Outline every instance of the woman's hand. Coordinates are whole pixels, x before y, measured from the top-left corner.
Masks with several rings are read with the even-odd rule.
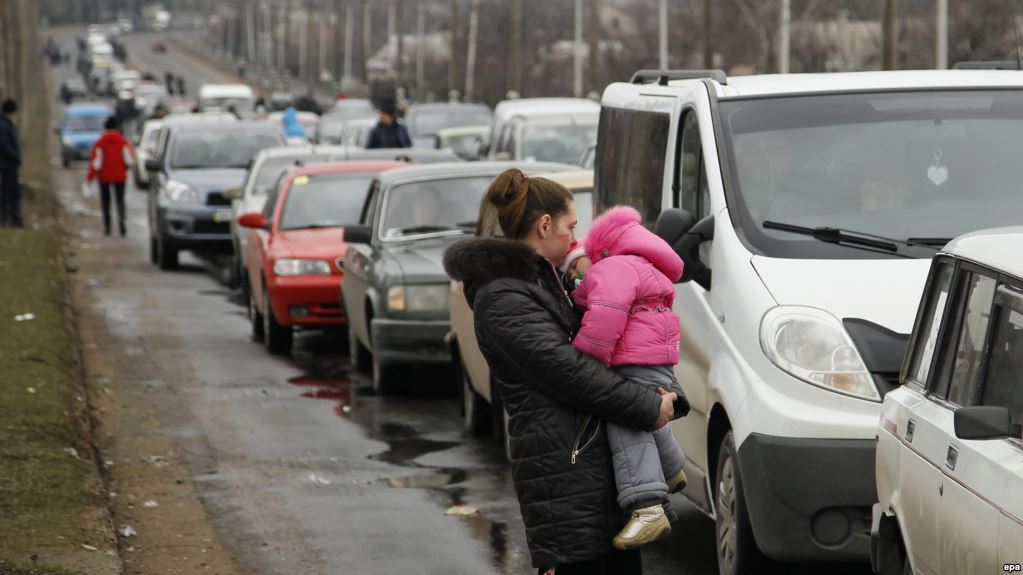
[[[655,424],[654,429],[658,429],[669,423],[674,418],[674,403],[677,398],[676,392],[666,392],[662,389],[657,390],[661,397],[661,403],[659,415]]]

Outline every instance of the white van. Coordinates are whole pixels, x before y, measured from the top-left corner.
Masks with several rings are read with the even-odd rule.
[[[883,396],[895,386],[931,258],[949,239],[972,230],[1018,223],[1023,207],[1023,163],[1018,160],[1018,135],[1023,127],[1023,75],[1012,71],[913,71],[727,78],[722,71],[643,71],[630,82],[610,84],[603,95],[595,165],[595,197],[598,211],[620,203],[634,206],[682,256],[686,265],[674,308],[681,317],[681,360],[675,372],[693,407],[691,415],[673,423],[674,436],[688,455],[686,497],[716,521],[719,563],[722,574],[757,572],[764,555],[783,562],[866,560],[869,556],[871,508],[875,500],[875,435]]]
[[[492,160],[547,161],[575,164],[589,145],[595,140],[600,109],[599,105],[591,100],[575,98],[527,98],[501,101],[494,109],[494,119],[489,142],[482,151]]]
[[[227,111],[228,107],[233,106],[238,113],[244,117],[254,115],[255,107],[255,94],[250,86],[242,84],[205,84],[200,87],[198,95],[200,111],[207,112],[222,112]]]

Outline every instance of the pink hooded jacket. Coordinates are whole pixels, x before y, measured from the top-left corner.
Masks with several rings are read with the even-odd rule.
[[[641,225],[641,215],[631,207],[614,207],[594,221],[584,241],[587,253],[594,264],[586,274],[574,295],[577,304],[585,310],[581,328],[573,342],[574,346],[609,366],[628,365],[675,365],[679,358],[679,317],[672,312],[676,281],[682,276],[683,262],[667,243]]]

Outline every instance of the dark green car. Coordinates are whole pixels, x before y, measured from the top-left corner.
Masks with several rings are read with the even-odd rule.
[[[509,167],[518,167],[530,175],[578,169],[574,166],[552,163],[475,162],[471,163],[443,163],[394,169],[382,173],[372,185],[358,226],[347,226],[343,237],[350,247],[341,264],[345,274],[341,290],[341,301],[347,319],[352,367],[356,370],[372,369],[374,391],[385,394],[395,381],[394,366],[401,364],[445,364],[450,362],[450,351],[444,340],[450,329],[449,313],[450,281],[441,264],[447,246],[474,233],[481,198],[493,179]]]

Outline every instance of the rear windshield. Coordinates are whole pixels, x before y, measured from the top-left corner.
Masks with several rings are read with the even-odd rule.
[[[293,167],[304,166],[323,163],[332,160],[334,156],[316,156],[311,155],[299,157],[273,158],[265,160],[261,165],[255,176],[256,178],[252,193],[256,195],[266,194],[271,190],[273,185],[283,173]]]
[[[596,140],[597,134],[597,125],[585,125],[581,126],[525,126],[522,141],[522,159],[526,161],[544,161],[576,164],[590,144]]]
[[[67,118],[65,126],[68,132],[98,132],[104,130],[104,124],[108,116],[106,115],[99,115],[95,116],[72,116]]]
[[[391,189],[386,200],[386,210],[380,227],[384,238],[399,238],[403,236],[459,230],[471,233],[475,228],[481,200],[487,188],[493,180],[493,176],[458,178],[403,184]]]

